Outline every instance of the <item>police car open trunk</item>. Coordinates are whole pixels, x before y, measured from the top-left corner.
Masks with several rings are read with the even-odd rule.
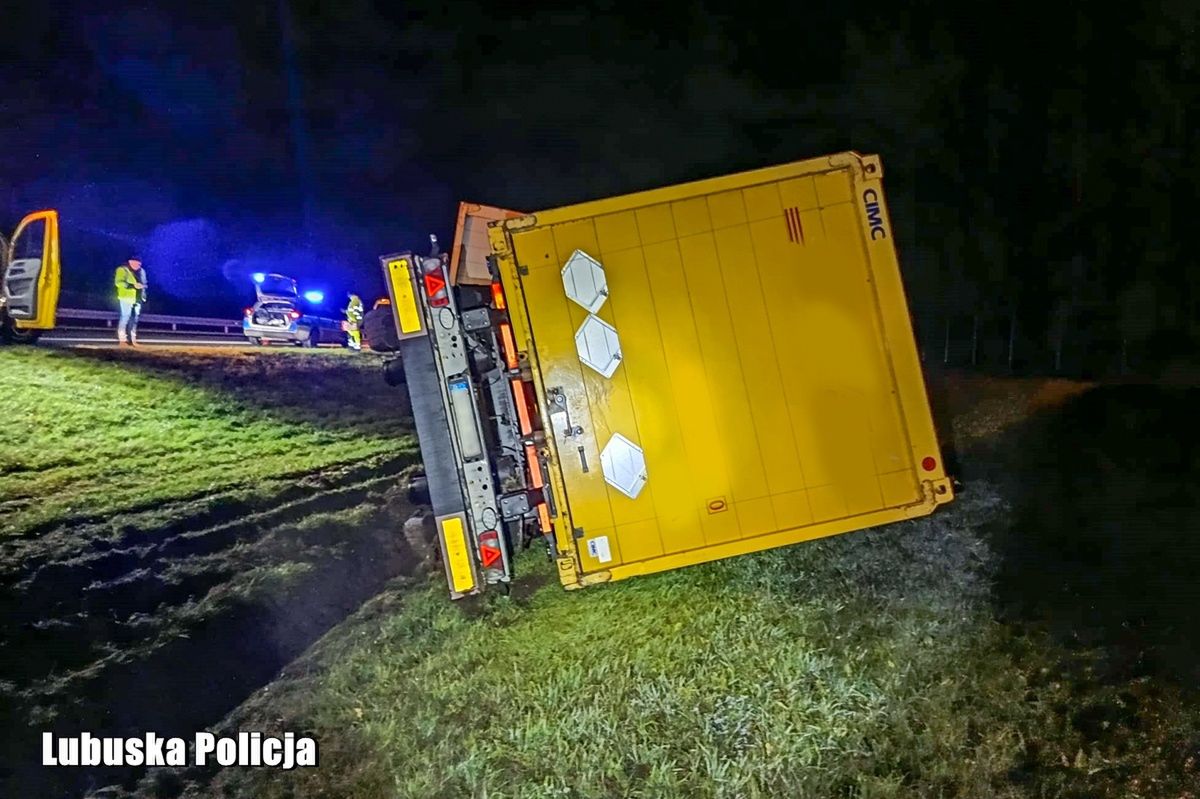
[[[464,204],[454,252],[476,260],[456,274],[487,272],[493,282],[451,280],[450,257],[402,253],[384,258],[451,594],[457,598],[512,579],[512,547],[544,535],[565,587],[574,588],[722,558],[928,514],[952,498],[927,400],[886,210],[879,158],[847,153],[524,215]],[[487,223],[488,248],[477,247],[481,222]],[[477,245],[462,240],[468,227]]]

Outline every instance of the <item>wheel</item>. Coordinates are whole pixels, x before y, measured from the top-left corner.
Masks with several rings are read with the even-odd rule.
[[[411,476],[406,487],[407,491],[408,501],[413,505],[431,505],[428,482],[425,474],[419,473]]]
[[[314,327],[310,327],[307,334],[300,342],[301,347],[312,348],[318,345],[320,335],[318,329]]]
[[[402,385],[406,383],[402,359],[398,357],[394,357],[384,363],[382,367],[384,380],[387,385],[394,387]]]
[[[22,344],[34,344],[41,335],[43,331],[39,330],[26,330],[18,328],[10,321],[4,323],[0,329],[0,337],[5,343]]]
[[[248,337],[247,339],[250,344],[254,346],[264,346],[264,340],[259,337]]]
[[[380,352],[392,352],[399,349],[399,340],[391,308],[390,306],[383,306],[367,312],[361,324],[361,332],[364,343],[373,351]]]

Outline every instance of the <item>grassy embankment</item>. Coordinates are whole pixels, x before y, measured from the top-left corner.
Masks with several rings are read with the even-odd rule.
[[[1081,595],[1069,580],[1073,554],[1037,546],[1053,536],[1027,517],[1025,494],[1004,483],[1005,474],[1027,487],[1053,486],[1052,472],[1022,471],[1011,450],[1044,446],[1071,458],[1070,443],[1025,430],[1029,417],[1063,412],[1087,386],[1055,381],[956,380],[944,385],[946,419],[967,485],[957,500],[932,518],[568,594],[556,586],[551,568],[532,552],[520,561],[525,588],[509,598],[450,604],[440,574],[422,588],[392,587],[338,627],[226,720],[225,727],[306,732],[321,741],[321,768],[307,771],[227,770],[214,776],[193,774],[187,796],[332,797],[969,797],[1191,797],[1199,789],[1196,704],[1173,675],[1142,666],[1114,666],[1125,649],[1102,634],[1087,641],[1065,639],[1046,614],[1026,613],[1008,594],[1014,585],[1072,609]],[[1048,552],[1040,569],[1061,577],[1052,587],[1024,576],[1013,549]],[[178,775],[157,775],[142,786],[148,796],[179,789]]]
[[[411,564],[398,530],[409,511],[399,490],[400,474],[417,460],[402,392],[382,384],[376,357],[327,352],[40,350],[0,349],[0,418],[5,419],[0,468],[0,753],[0,795],[81,796],[86,786],[137,778],[132,770],[40,769],[35,729],[70,734],[141,735],[147,730],[186,735],[217,721],[318,637]]]
[[[105,519],[124,512],[149,510],[167,503],[254,490],[327,467],[414,448],[389,406],[378,374],[339,352],[287,352],[54,351],[11,347],[0,352],[0,371],[6,388],[0,398],[0,418],[4,418],[4,438],[0,453],[0,536],[46,530],[65,523]]]

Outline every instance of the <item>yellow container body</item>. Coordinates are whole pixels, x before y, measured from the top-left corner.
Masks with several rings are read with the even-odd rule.
[[[536,213],[493,224],[488,237],[507,294],[519,347],[527,352],[545,424],[560,578],[571,588],[704,562],[924,515],[952,499],[929,407],[885,205],[878,157],[847,153]],[[567,294],[572,279],[563,269],[579,251],[603,269],[604,295],[594,313]],[[597,347],[604,350],[612,373],[591,366]],[[601,329],[614,331],[600,346],[594,334]]]

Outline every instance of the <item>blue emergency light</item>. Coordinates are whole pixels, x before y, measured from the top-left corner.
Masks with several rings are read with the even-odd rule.
[[[323,302],[324,296],[323,292],[314,290],[304,292],[304,296],[307,301],[314,304]]]
[[[257,272],[252,274],[252,278],[255,283],[261,284],[265,281],[266,275],[262,273]]]

